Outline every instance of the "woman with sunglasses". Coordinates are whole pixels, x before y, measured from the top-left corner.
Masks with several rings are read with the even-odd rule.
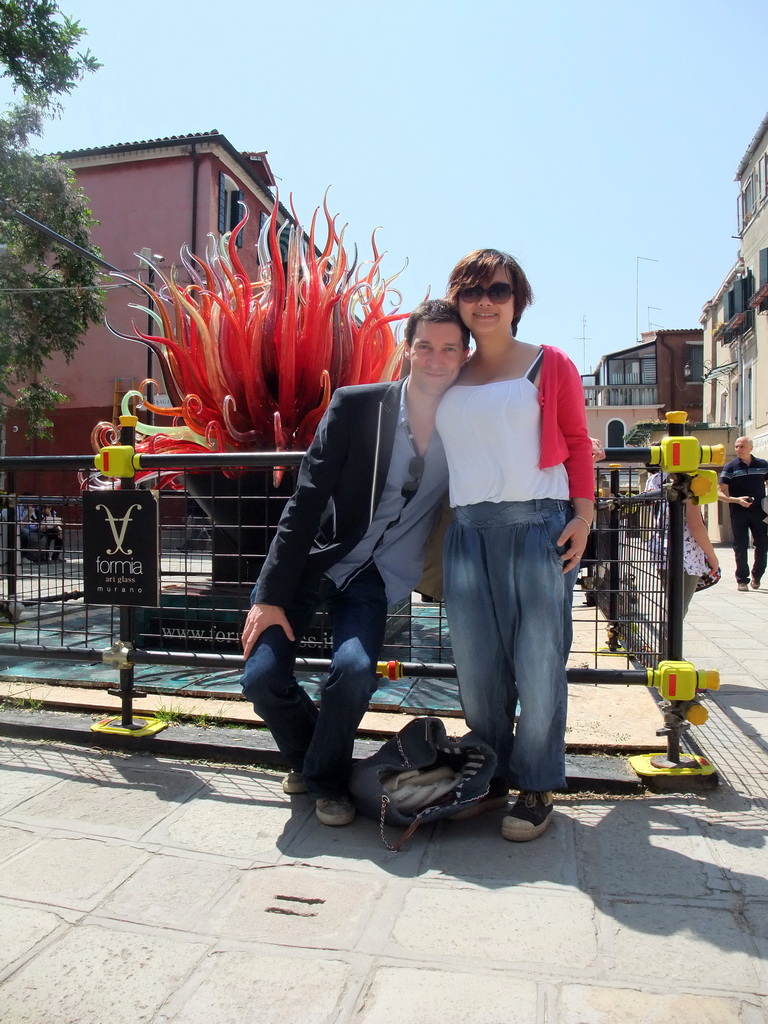
[[[442,398],[436,423],[447,454],[450,478],[450,501],[456,512],[445,543],[445,602],[467,726],[496,750],[500,773],[484,805],[506,806],[510,785],[520,789],[520,796],[503,821],[502,836],[513,841],[533,840],[550,825],[554,790],[565,786],[564,744],[567,694],[566,665],[572,637],[571,599],[574,579],[587,541],[594,510],[593,448],[586,429],[582,381],[572,361],[558,348],[523,343],[514,336],[522,314],[532,300],[531,286],[517,262],[506,253],[488,249],[471,253],[457,264],[450,276],[448,291],[476,345],[456,384]]]

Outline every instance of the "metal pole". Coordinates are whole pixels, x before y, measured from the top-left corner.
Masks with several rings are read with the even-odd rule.
[[[149,336],[154,336],[154,322],[151,314],[155,307],[152,298],[148,297],[147,301],[148,305],[148,323],[147,332]],[[153,375],[153,354],[152,350],[148,345],[147,350],[147,377],[149,381]],[[154,289],[155,279],[155,270],[153,265],[149,263],[148,270],[148,284],[150,289]],[[147,383],[146,398],[149,403],[154,403],[154,389],[152,383]],[[147,407],[146,412],[147,422],[150,426],[154,424],[154,415]]]
[[[666,589],[667,593],[667,632],[666,655],[668,661],[683,661],[684,575],[684,525],[687,499],[669,492],[668,501]],[[664,725],[657,734],[666,736],[667,746],[666,758],[656,758],[651,761],[656,767],[673,768],[695,766],[696,762],[681,756],[681,736],[689,727],[683,715],[683,702],[672,700],[665,703]],[[668,422],[668,433],[670,437],[685,435],[685,423]]]
[[[7,550],[6,563],[9,603],[17,596],[17,583],[18,561],[17,550],[19,542],[19,536],[17,527],[18,519],[16,500],[15,475],[10,471],[7,475],[7,492],[11,499],[7,509]]]
[[[133,699],[137,695],[134,686],[134,665],[130,663],[125,667],[119,667],[119,689],[107,691],[113,695],[119,696],[121,700],[121,728],[128,730],[140,730],[146,723],[133,721]],[[130,649],[133,649],[135,638],[135,608],[131,606],[120,606],[119,618],[120,641]],[[135,426],[122,424],[120,432],[120,444],[134,446],[135,440]],[[126,490],[135,489],[135,478],[131,477],[121,480],[121,488]]]
[[[612,501],[609,509],[608,522],[608,604],[607,641],[609,650],[614,651],[619,649],[619,599],[620,577],[619,554],[620,550],[619,529],[619,510],[617,501]],[[610,493],[612,498],[618,498],[620,494],[620,473],[618,469],[612,469],[610,473]]]

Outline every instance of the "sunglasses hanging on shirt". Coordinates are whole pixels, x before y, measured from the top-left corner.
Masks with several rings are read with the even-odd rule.
[[[401,493],[406,505],[414,497],[417,492],[420,485],[424,470],[424,457],[420,455],[416,455],[411,458],[408,468],[409,478],[403,485]]]

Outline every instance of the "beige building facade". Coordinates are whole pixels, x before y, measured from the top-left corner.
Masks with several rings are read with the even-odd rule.
[[[744,433],[753,439],[755,455],[768,459],[768,300],[768,118],[767,114],[749,145],[736,171],[738,187],[737,208],[737,231],[740,245],[737,257],[718,290],[704,306],[701,317],[704,339],[704,418],[710,425],[727,428],[727,459],[734,458],[733,441]],[[717,529],[710,518],[710,532],[715,540],[730,541],[730,527],[727,509],[718,502]]]

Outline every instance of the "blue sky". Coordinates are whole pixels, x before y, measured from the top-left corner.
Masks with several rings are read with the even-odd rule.
[[[441,296],[452,265],[472,248],[497,247],[515,254],[530,278],[537,301],[521,322],[519,338],[563,347],[583,371],[605,353],[634,344],[636,326],[697,327],[702,305],[717,289],[737,256],[735,170],[768,108],[765,63],[757,44],[768,36],[768,4],[761,0],[490,0],[472,5],[452,0],[390,0],[377,4],[308,0],[279,4],[240,0],[214,5],[200,0],[59,0],[60,8],[88,29],[86,44],[105,66],[65,99],[63,114],[38,142],[40,151],[66,150],[218,129],[240,150],[267,150],[285,203],[291,191],[299,214],[306,223],[330,184],[330,206],[366,255],[374,227],[389,275],[409,263],[399,280],[406,311],[430,289]],[[10,99],[8,87],[0,83],[0,103]]]

